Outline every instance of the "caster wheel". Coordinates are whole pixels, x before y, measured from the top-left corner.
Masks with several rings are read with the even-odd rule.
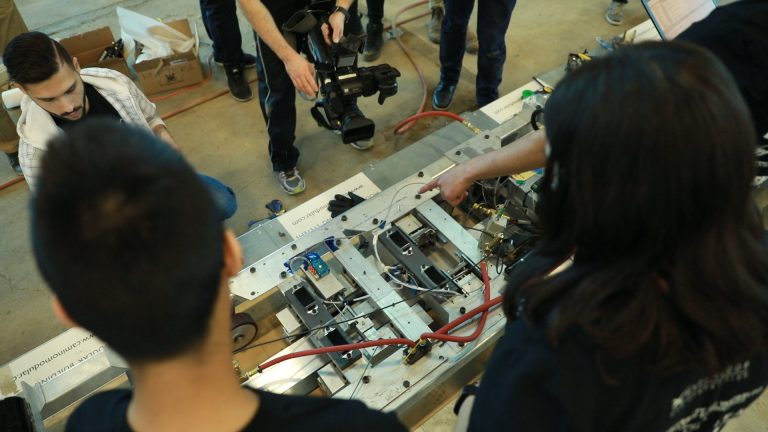
[[[256,336],[259,328],[249,314],[243,313],[237,313],[233,315],[232,322],[231,333],[232,347],[233,351],[237,351],[243,348],[252,342]]]

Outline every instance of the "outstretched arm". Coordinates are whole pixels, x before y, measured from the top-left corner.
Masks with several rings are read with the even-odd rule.
[[[455,206],[466,197],[468,189],[474,181],[515,174],[542,167],[546,164],[545,148],[546,144],[546,137],[543,130],[539,130],[527,135],[522,138],[499,149],[476,157],[454,167],[421,188],[420,193],[439,188],[444,199]]]

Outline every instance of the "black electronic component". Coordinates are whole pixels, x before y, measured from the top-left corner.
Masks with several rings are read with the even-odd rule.
[[[418,283],[422,287],[428,289],[446,289],[458,292],[459,288],[445,273],[444,271],[436,267],[424,254],[419,248],[417,244],[397,226],[393,226],[379,236],[379,241]]]

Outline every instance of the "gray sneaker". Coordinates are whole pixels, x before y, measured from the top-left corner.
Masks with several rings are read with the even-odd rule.
[[[369,149],[373,147],[374,143],[372,139],[367,140],[355,141],[348,144],[353,148],[357,150],[365,150]]]
[[[623,19],[623,9],[626,5],[626,3],[616,2],[618,1],[613,1],[610,5],[606,11],[605,16],[606,21],[610,24],[617,26],[621,24]]]
[[[278,180],[282,189],[288,194],[293,195],[301,193],[305,190],[305,180],[301,177],[297,168],[292,168],[294,169],[278,172]]]

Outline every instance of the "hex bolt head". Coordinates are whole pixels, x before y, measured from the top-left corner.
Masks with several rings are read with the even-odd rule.
[[[457,154],[457,156],[462,154],[463,153],[459,150],[458,149],[455,153],[456,156]]]
[[[419,171],[417,175],[421,178],[422,177],[424,177],[424,173],[423,171]]]
[[[348,219],[349,218],[345,215],[343,215],[342,214],[341,221],[346,222]]]
[[[250,295],[255,296],[256,293],[254,292],[250,292]]]
[[[420,194],[416,194],[415,197],[415,199],[419,200],[421,197],[421,195]]]
[[[291,247],[292,250],[296,250],[297,249],[297,245],[296,244],[292,244]]]
[[[374,218],[372,221],[373,224],[376,225],[380,222],[379,221],[377,218]]]
[[[466,308],[464,307],[460,307],[459,311],[461,314],[465,314],[466,312]]]
[[[490,135],[486,134],[484,136],[485,139],[489,139],[490,137]]]
[[[252,274],[256,272],[256,271],[255,267],[251,266],[249,270]]]
[[[282,271],[280,274],[280,277],[284,279],[285,278],[287,277],[287,273],[286,271]]]
[[[409,388],[411,384],[408,380],[404,380],[406,381],[403,381],[403,387],[405,388]]]
[[[371,378],[370,376],[366,375],[362,377],[362,381],[364,384],[368,384],[370,382]]]

